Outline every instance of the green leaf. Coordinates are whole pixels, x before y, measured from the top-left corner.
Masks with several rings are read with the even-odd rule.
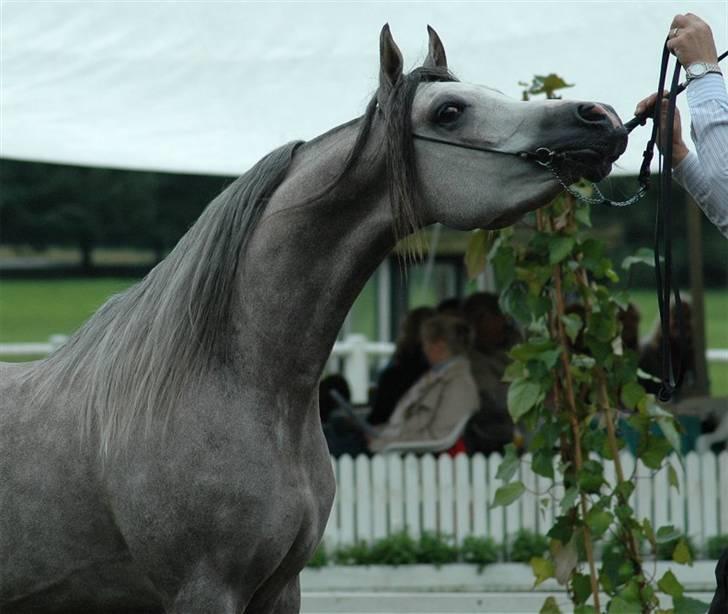
[[[575,211],[575,219],[582,224],[588,227],[592,226],[590,215],[590,208],[587,206],[578,206]]]
[[[681,597],[684,592],[684,588],[674,575],[671,570],[668,570],[657,583],[658,589],[674,598]]]
[[[582,604],[575,607],[574,614],[598,614],[595,609],[594,606]]]
[[[622,388],[621,395],[621,399],[626,408],[630,409],[634,409],[641,400],[645,397],[646,393],[645,389],[640,384],[634,381],[628,383]]]
[[[673,541],[679,538],[683,534],[677,529],[671,525],[667,525],[659,528],[655,535],[655,539],[657,543],[665,543]]]
[[[534,586],[537,586],[547,579],[553,577],[555,572],[553,563],[551,560],[538,557],[534,557],[529,560],[535,577],[535,582]]]
[[[464,259],[468,276],[471,280],[476,278],[485,268],[487,259],[487,255],[493,243],[495,233],[481,229],[476,229],[470,235]]]
[[[574,343],[583,327],[583,320],[579,315],[574,313],[575,314],[568,314],[561,317],[562,323],[563,321],[565,331],[572,343]]]
[[[574,248],[576,241],[574,237],[557,237],[550,240],[548,247],[549,247],[549,264],[557,264],[566,258]]]
[[[584,463],[581,470],[577,474],[577,478],[580,489],[588,493],[595,493],[599,492],[601,486],[604,482],[603,473],[603,466],[596,461],[590,460]]]
[[[639,456],[647,467],[654,470],[658,470],[661,466],[664,459],[673,448],[666,438],[650,436],[648,439],[647,448]]]
[[[653,250],[646,248],[639,248],[635,254],[624,259],[622,263],[622,269],[628,270],[633,265],[639,263],[654,267],[654,254]]]
[[[566,513],[569,510],[575,505],[578,494],[578,489],[575,487],[569,487],[564,494],[561,501],[561,510]],[[570,532],[567,538],[567,542],[570,536]]]
[[[555,598],[552,596],[548,596],[544,602],[544,603],[539,611],[539,614],[561,614],[561,610],[559,608]]]
[[[507,402],[509,411],[514,421],[518,420],[529,411],[545,397],[539,384],[525,379],[521,379],[515,381],[510,384],[507,397]]]
[[[592,593],[590,576],[579,573],[575,573],[572,578],[572,586],[574,593],[574,603],[577,605],[585,603]]]
[[[679,493],[679,482],[676,470],[674,468],[671,464],[668,463],[668,481],[669,485],[675,488]]]
[[[678,542],[673,552],[673,560],[680,564],[685,564],[692,565],[692,556],[688,544],[683,536]]]
[[[553,461],[553,454],[550,449],[539,449],[534,453],[532,460],[532,470],[537,474],[553,480],[554,476]]]
[[[707,603],[701,601],[690,597],[681,596],[673,600],[673,605],[675,614],[705,614],[711,606]]]
[[[525,491],[525,485],[520,481],[515,481],[497,489],[491,507],[504,506],[504,507],[509,505],[518,499]]]
[[[556,519],[550,530],[548,531],[547,536],[564,544],[569,543],[573,533],[573,521],[568,515],[563,515],[556,518]]]
[[[594,538],[598,538],[604,534],[611,524],[614,518],[610,512],[594,507],[587,513],[586,522],[590,529]]]
[[[507,444],[505,447],[505,455],[499,466],[495,477],[502,480],[508,483],[517,471],[520,463],[520,461],[516,453],[516,449],[514,444]]]
[[[663,419],[658,419],[658,424],[664,435],[674,450],[679,454],[681,454],[681,446],[680,437],[675,426],[674,419],[670,418]]]
[[[632,603],[625,601],[622,597],[618,596],[609,601],[608,614],[640,614],[642,610],[640,605],[636,603]]]

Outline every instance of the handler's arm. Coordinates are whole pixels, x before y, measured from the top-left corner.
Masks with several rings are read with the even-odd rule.
[[[692,196],[713,224],[728,238],[728,95],[723,77],[715,72],[692,81],[688,86],[687,94],[691,115],[691,134],[696,147],[697,153],[690,152],[674,169],[674,177]]]

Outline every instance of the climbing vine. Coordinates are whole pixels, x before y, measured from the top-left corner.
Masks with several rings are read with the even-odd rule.
[[[566,193],[530,217],[531,229],[526,233],[505,229],[494,235],[479,231],[473,236],[467,262],[472,273],[486,255],[492,265],[503,311],[518,321],[526,332],[524,341],[511,350],[512,361],[504,377],[509,381],[508,406],[513,419],[533,436],[528,444],[533,472],[551,481],[549,491],[539,493],[543,507],[553,505],[555,521],[548,533],[549,554],[530,559],[536,585],[551,577],[564,584],[577,614],[598,613],[704,612],[708,606],[685,596],[683,588],[671,570],[656,578],[653,563],[662,544],[673,543],[672,559],[679,563],[693,563],[686,538],[673,526],[653,527],[648,518],[639,518],[628,502],[635,487],[635,472],[626,473],[618,455],[625,447],[624,424],[637,434],[635,456],[653,472],[666,467],[671,488],[679,488],[675,463],[681,463],[679,425],[671,414],[660,407],[638,381],[638,355],[621,344],[620,312],[628,308],[629,294],[615,288],[619,275],[606,255],[603,243],[589,236],[591,210]],[[513,504],[527,489],[516,477],[521,460],[512,444],[507,449],[497,475],[504,483],[496,492],[492,506]],[[535,78],[523,95],[544,94],[551,99],[566,83],[555,75]],[[625,270],[637,262],[649,261],[644,250],[621,264]],[[547,614],[560,612],[556,602],[549,597],[540,612]],[[671,596],[674,609],[660,609],[659,592]],[[613,464],[613,472],[604,471],[607,463]],[[564,495],[556,500],[557,486]]]

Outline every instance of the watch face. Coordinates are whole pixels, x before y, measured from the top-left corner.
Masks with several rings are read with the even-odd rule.
[[[695,77],[703,75],[707,69],[706,65],[703,63],[696,63],[689,66],[687,72],[691,77]]]

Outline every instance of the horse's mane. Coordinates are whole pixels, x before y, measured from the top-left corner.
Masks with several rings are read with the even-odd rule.
[[[226,366],[231,356],[233,338],[230,328],[234,287],[239,261],[271,195],[283,181],[299,142],[293,142],[271,152],[216,197],[168,256],[140,282],[123,293],[112,297],[60,348],[29,371],[28,376],[36,391],[35,402],[47,405],[67,392],[81,402],[81,424],[86,437],[96,432],[104,456],[119,443],[126,443],[141,419],[149,430],[153,420],[167,421],[184,392],[200,384],[213,369]],[[453,80],[447,71],[420,68],[400,80],[392,92],[386,115],[387,163],[396,237],[407,235],[420,226],[415,211],[416,186],[410,112],[417,85],[424,80]],[[335,187],[360,158],[367,143],[378,107],[374,96],[361,120],[356,140],[340,174],[312,199],[319,198]]]

